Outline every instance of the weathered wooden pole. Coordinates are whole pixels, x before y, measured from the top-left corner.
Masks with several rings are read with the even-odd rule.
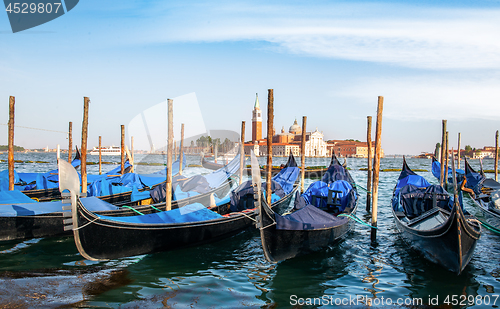
[[[59,162],[60,156],[60,146],[61,145],[57,144],[56,153],[57,162]]]
[[[121,127],[121,174],[123,175],[125,171],[124,167],[125,165],[125,126],[123,125],[119,126]]]
[[[447,130],[445,135],[446,141],[445,148],[444,148],[446,153],[445,158],[444,171],[445,175],[444,176],[444,180],[445,188],[447,187],[448,183],[448,172],[449,154],[449,143],[448,136],[449,138],[449,133]]]
[[[243,173],[245,166],[244,167],[245,155],[244,149],[245,131],[245,121],[242,121],[241,129],[240,146],[240,161],[239,180],[239,184],[241,185],[243,181]]]
[[[372,183],[372,162],[373,164],[372,151],[372,118],[371,116],[367,116],[367,148],[368,156],[367,177],[367,194],[366,207],[366,211],[369,212],[371,207]]]
[[[302,127],[301,148],[301,193],[303,193],[305,189],[305,154],[306,148],[305,150],[306,140],[306,130],[307,116],[303,116]]]
[[[101,136],[99,136],[99,145],[98,143],[99,151],[99,175],[103,174],[102,173],[102,157],[101,146],[102,148],[101,140]]]
[[[87,190],[87,174],[86,165],[87,149],[88,127],[88,115],[89,103],[90,101],[88,97],[84,97],[84,112],[82,126],[82,130],[81,153],[81,180],[82,178],[81,190],[82,196],[86,196]]]
[[[134,153],[134,138],[135,137],[131,136],[131,158],[132,162],[130,162],[132,166],[131,169],[131,173],[134,173],[135,158]]]
[[[445,178],[444,171],[445,152],[446,136],[446,132],[447,120],[442,120],[442,134],[441,151],[440,164],[441,168],[440,175],[440,185],[443,186],[444,182],[444,176]]]
[[[179,174],[183,175],[182,174],[183,157],[183,153],[184,135],[184,123],[182,123],[181,126],[181,138],[179,150],[179,154],[180,160],[179,159],[180,164],[179,169]]]
[[[217,163],[217,156],[219,151],[219,147],[217,145],[217,139],[214,139],[216,140],[212,143],[212,147],[214,147],[214,162]]]
[[[461,133],[458,133],[458,150],[457,155],[458,155],[457,159],[458,163],[457,165],[457,169],[460,169],[460,157],[461,141]]]
[[[9,111],[8,134],[8,163],[9,185],[9,189],[10,191],[14,190],[14,127],[15,105],[15,97],[10,95],[9,100]]]
[[[167,156],[167,167],[166,190],[166,211],[171,210],[172,188],[172,166],[173,144],[173,140],[174,136],[173,129],[173,102],[172,98],[167,100],[168,108],[168,133]]]
[[[268,205],[271,205],[271,198],[272,194],[271,190],[272,168],[272,144],[273,132],[274,104],[273,89],[268,89],[268,108],[267,131],[267,150],[268,154],[267,161],[266,189],[266,196]]]
[[[495,160],[494,164],[495,176],[495,181],[498,181],[498,156],[499,148],[498,144],[499,136],[499,132],[497,129],[495,136]]]
[[[72,122],[69,122],[69,126],[68,139],[69,140],[68,145],[68,162],[71,163],[72,159],[71,157],[72,155]]]
[[[371,240],[372,242],[376,241],[377,214],[378,210],[378,194],[379,174],[380,170],[381,150],[381,142],[382,124],[383,102],[383,96],[379,96],[378,99],[377,117],[376,126],[375,149],[374,167],[373,176],[373,182],[372,199],[373,197],[372,206],[372,224],[371,224],[374,228],[371,229]]]

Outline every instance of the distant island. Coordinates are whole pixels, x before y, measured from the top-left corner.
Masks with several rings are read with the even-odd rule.
[[[14,144],[14,151],[25,151],[25,148],[24,148],[20,146],[15,146]],[[0,145],[0,151],[8,151],[8,145]]]

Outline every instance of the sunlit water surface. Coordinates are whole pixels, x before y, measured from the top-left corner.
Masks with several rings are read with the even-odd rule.
[[[307,307],[325,307],[343,302],[355,308],[363,308],[370,304],[374,307],[400,307],[397,302],[402,305],[421,300],[424,305],[451,303],[456,299],[456,308],[473,307],[480,308],[500,305],[500,264],[500,237],[484,229],[471,262],[459,277],[423,259],[409,248],[398,236],[389,206],[392,192],[399,172],[380,172],[377,243],[370,243],[370,227],[358,224],[348,237],[324,251],[271,265],[264,258],[257,229],[249,229],[229,239],[197,247],[101,262],[91,262],[82,259],[75,246],[72,237],[35,239],[18,242],[0,243],[0,306],[13,307],[118,308],[287,308],[303,304]],[[16,171],[43,172],[56,168],[55,154],[16,154],[16,160],[46,161],[51,163],[16,163]],[[347,163],[356,182],[366,188],[366,165],[366,159],[348,159]],[[438,183],[431,173],[431,159],[408,159],[411,168],[428,170],[418,173],[433,183]],[[361,189],[357,216],[369,223],[371,216],[365,209],[366,193]],[[136,162],[165,163],[165,157],[158,155],[136,155]],[[402,158],[383,158],[381,164],[382,169],[401,168]],[[137,165],[136,172],[147,173],[159,170],[161,166]],[[186,176],[211,172],[201,167],[188,167],[185,172]],[[306,165],[328,165],[329,159],[306,159]],[[474,214],[481,215],[468,196],[465,200],[467,210]],[[0,154],[0,170],[6,169],[7,154]],[[199,164],[201,158],[188,156],[187,164]],[[493,169],[493,160],[484,160],[484,169]],[[88,165],[89,173],[98,174],[98,165]],[[103,161],[119,163],[119,157],[106,157]],[[273,165],[284,163],[287,158],[274,158]],[[105,164],[102,171],[112,170],[116,165]],[[479,161],[470,161],[474,168],[479,168]],[[89,155],[89,161],[97,161],[97,157]],[[259,158],[262,165],[266,163],[266,158]],[[306,178],[306,185],[315,181]]]

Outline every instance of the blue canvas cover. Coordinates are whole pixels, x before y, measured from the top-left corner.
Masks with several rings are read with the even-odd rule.
[[[60,201],[46,202],[39,203],[32,200],[33,201],[28,203],[24,202],[14,202],[7,204],[0,204],[0,217],[29,216],[63,212],[62,207],[64,202]],[[81,199],[85,204],[89,210],[94,211],[98,211],[119,209],[120,208],[113,205],[103,201],[95,197],[91,197],[87,198],[83,198]]]
[[[172,180],[172,192],[178,197],[185,197],[209,192],[227,183],[229,177],[239,170],[240,160],[239,153],[229,164],[207,175],[197,175],[187,178],[182,175],[176,175]],[[163,183],[151,190],[151,196],[156,203],[165,201],[165,192],[166,184]],[[182,192],[187,194],[182,194],[178,189],[179,187]]]
[[[399,201],[395,209],[397,211],[403,211],[408,218],[414,218],[433,208],[433,194],[436,194],[436,206],[450,211],[453,205],[453,200],[445,189],[439,185],[431,185],[425,188],[415,186],[410,184],[403,187],[400,191],[397,200]]]
[[[37,203],[37,201],[32,199],[23,193],[19,191],[15,190],[11,191],[5,190],[7,191],[0,191],[0,204],[22,203]]]
[[[8,191],[9,189],[9,172],[8,170],[4,170],[0,172],[0,191]],[[14,169],[14,182],[15,184],[19,182],[20,180],[19,175]]]
[[[298,198],[296,200],[294,208],[299,210],[307,205],[313,205],[322,209],[327,209],[327,198],[330,190],[333,198],[335,196],[335,191],[341,191],[337,195],[341,205],[337,211],[342,212],[347,207],[354,207],[357,199],[357,195],[350,183],[344,180],[339,180],[329,184],[322,181],[318,181],[311,184],[305,192]],[[325,198],[316,198],[319,196]]]
[[[234,212],[254,208],[254,198],[253,196],[254,192],[251,180],[244,182],[236,188],[230,192],[230,197],[231,203],[230,210]],[[286,192],[282,189],[280,184],[275,181],[271,180],[271,186],[272,196],[274,200],[278,200],[286,196]],[[261,190],[265,197],[265,192],[267,185],[264,181],[261,185]]]
[[[308,205],[290,214],[283,216],[275,213],[276,229],[281,230],[315,230],[329,228],[343,224],[348,219],[345,217],[340,217],[340,218],[321,210],[312,205]]]
[[[297,167],[286,167],[282,169],[281,168],[280,172],[275,175],[272,179],[274,181],[280,184],[281,188],[284,190],[285,194],[289,194],[293,189],[294,184],[296,181],[301,170]]]
[[[433,158],[432,165],[432,174],[439,180],[440,180],[441,166],[440,162],[434,159]],[[457,184],[461,181],[465,174],[465,171],[462,169],[456,169]],[[448,178],[448,182],[452,182],[453,180],[452,175],[453,173],[452,168],[448,167],[446,172],[445,170],[445,175],[447,172]]]
[[[130,216],[124,217],[120,217],[98,216],[102,219],[118,222],[130,223],[138,225],[145,224],[168,224],[185,223],[205,221],[217,219],[222,217],[221,215],[208,209],[200,203],[194,203],[177,209],[145,215]]]

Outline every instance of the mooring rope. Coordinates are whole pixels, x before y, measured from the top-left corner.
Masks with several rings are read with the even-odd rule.
[[[125,205],[121,207],[126,208],[127,208],[132,210],[141,215],[145,215],[144,214],[137,210],[132,207]]]
[[[375,227],[367,223],[366,223],[359,218],[354,215],[344,214],[339,214],[338,217],[346,217],[350,218],[359,223],[362,224],[371,228],[378,229],[378,227]]]
[[[365,191],[366,192],[371,194],[372,193],[365,188],[357,184],[356,183],[356,187],[361,189]]]

